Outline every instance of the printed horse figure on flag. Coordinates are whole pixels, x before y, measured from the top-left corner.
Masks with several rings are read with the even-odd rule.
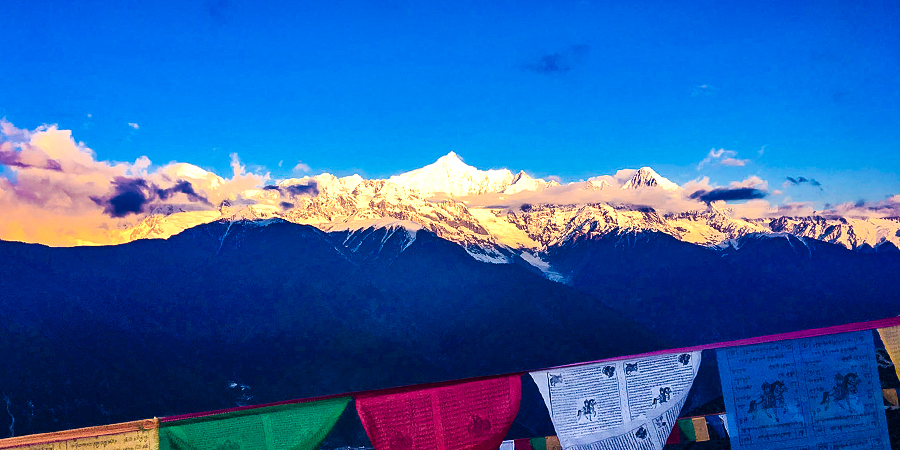
[[[584,400],[584,406],[578,410],[576,418],[576,422],[581,422],[583,418],[589,421],[593,421],[593,419],[596,413],[595,408],[596,404],[596,400],[592,398]]]
[[[839,405],[842,409],[853,410],[851,400],[856,398],[861,381],[857,374],[851,372],[842,376],[839,372],[835,376],[835,384],[830,391],[823,392],[823,397],[821,403],[823,410],[827,412],[832,403]]]
[[[771,383],[764,382],[762,386],[762,393],[758,398],[751,401],[748,409],[748,413],[752,414],[753,419],[756,420],[759,411],[762,410],[768,417],[773,418],[780,423],[779,409],[784,414],[788,412],[784,394],[787,389],[786,385],[779,379]]]
[[[659,395],[653,398],[653,401],[650,407],[654,407],[658,405],[661,405],[668,402],[671,398],[673,393],[671,387],[667,386],[663,386],[658,388]]]

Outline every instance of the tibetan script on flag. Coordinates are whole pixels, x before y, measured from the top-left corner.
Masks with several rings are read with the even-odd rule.
[[[662,449],[666,442],[675,423],[696,375],[700,362],[700,352],[689,352],[539,371],[530,373],[541,393],[549,412],[562,448],[584,450]]]
[[[14,448],[18,450],[158,450],[158,422],[155,418],[148,420],[101,426],[19,437],[0,440],[0,448]]]
[[[514,375],[430,388],[402,390],[397,392],[377,394],[364,394],[356,397],[356,406],[362,423],[376,450],[443,450],[474,449],[495,450],[499,448],[519,409],[521,390],[520,376]]]
[[[830,450],[837,449],[890,449],[886,428],[871,331],[856,332],[721,349],[717,353],[732,448],[736,450],[792,449]]]

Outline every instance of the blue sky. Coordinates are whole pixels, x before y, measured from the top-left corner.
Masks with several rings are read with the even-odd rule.
[[[757,175],[779,190],[786,177],[816,178],[823,189],[801,184],[783,189],[791,199],[824,203],[882,199],[900,190],[900,8],[888,1],[754,2],[739,6],[721,2],[475,1],[340,0],[323,2],[255,2],[233,0],[130,2],[80,1],[4,1],[0,34],[0,116],[23,129],[54,122],[93,149],[102,160],[133,161],[144,154],[157,164],[183,160],[220,173],[229,173],[229,153],[237,152],[248,167],[286,178],[299,159],[318,172],[384,177],[424,165],[453,150],[480,169],[503,167],[571,181],[628,167],[650,166],[679,184],[704,175],[719,185]],[[729,149],[744,166],[698,165],[711,149]]]

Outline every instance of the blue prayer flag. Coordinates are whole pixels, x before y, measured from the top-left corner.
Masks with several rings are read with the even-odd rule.
[[[875,358],[872,331],[857,332],[720,349],[717,355],[725,400],[732,450],[768,450],[806,448],[829,450],[835,448],[848,449],[890,449]]]

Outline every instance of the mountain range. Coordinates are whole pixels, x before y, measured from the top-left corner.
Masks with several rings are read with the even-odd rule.
[[[357,175],[338,178],[329,174],[283,180],[276,184],[242,192],[234,201],[226,201],[216,209],[198,209],[193,205],[158,205],[144,219],[124,229],[110,231],[110,244],[148,238],[167,238],[195,225],[220,220],[280,218],[292,223],[312,225],[326,232],[398,226],[412,232],[424,228],[449,241],[457,243],[478,260],[505,264],[522,258],[554,277],[554,269],[546,264],[545,257],[555,247],[581,237],[649,231],[666,234],[678,240],[711,248],[731,245],[734,240],[750,234],[786,234],[832,243],[857,251],[895,251],[900,245],[900,217],[783,216],[771,211],[763,217],[743,218],[725,202],[692,203],[693,209],[680,204],[687,195],[682,187],[646,167],[564,185],[504,169],[483,171],[464,163],[453,151],[425,167],[382,180],[367,180]],[[177,175],[194,183],[215,181],[215,175],[184,163]]]

